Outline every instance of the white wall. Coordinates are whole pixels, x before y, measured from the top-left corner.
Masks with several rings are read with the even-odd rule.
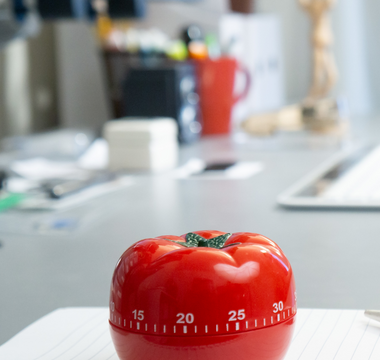
[[[56,126],[58,122],[56,104],[56,94],[54,44],[54,32],[52,26],[44,25],[38,36],[27,39],[16,39],[8,43],[1,49],[0,58],[0,138],[7,136],[22,135],[44,130]]]
[[[345,95],[349,102],[351,110],[353,114],[361,114],[368,113],[376,109],[376,104],[372,102],[372,97],[370,85],[370,71],[367,48],[369,44],[365,35],[366,29],[364,7],[364,2],[361,0],[340,0],[334,10],[332,17],[336,36],[335,47],[335,51],[340,72],[340,78],[337,88],[340,94]]]
[[[362,13],[363,11],[362,18],[367,25],[363,32],[362,36],[366,39],[367,43],[366,49],[367,53],[366,64],[369,70],[367,75],[369,80],[369,85],[371,93],[371,106],[378,111],[380,110],[380,69],[379,65],[380,53],[379,39],[380,27],[379,17],[380,11],[380,1],[376,0],[368,0],[362,3],[363,8]]]
[[[282,34],[284,61],[285,92],[288,102],[298,101],[306,96],[308,90],[311,77],[311,54],[309,42],[310,34],[310,25],[307,18],[298,5],[297,0],[259,0],[257,3],[258,11],[262,12],[277,13],[280,17],[283,31]]]
[[[109,103],[107,93],[100,52],[97,46],[94,35],[89,25],[85,23],[66,21],[56,25],[57,62],[58,72],[58,88],[60,119],[62,127],[79,128],[88,128],[96,130],[100,130],[105,121],[110,120]]]
[[[29,72],[30,74],[28,47],[27,41],[18,39],[9,44],[5,50],[4,55],[4,94],[5,116],[7,135],[25,135],[32,131],[33,126],[32,121],[32,109],[31,90],[29,80]]]
[[[376,71],[374,63],[380,55],[377,44],[378,31],[374,31],[378,23],[378,15],[380,11],[380,3],[376,0],[365,2],[361,0],[339,0],[332,12],[332,24],[335,34],[335,42],[333,50],[335,54],[340,75],[334,94],[346,97],[349,103],[352,114],[362,114],[376,111],[379,107],[376,100],[376,94],[380,94],[380,71]],[[298,5],[298,0],[258,0],[258,7],[260,11],[277,13],[281,16],[283,25],[283,47],[285,63],[286,92],[288,99],[300,99],[307,93],[310,82],[311,70],[310,20]]]

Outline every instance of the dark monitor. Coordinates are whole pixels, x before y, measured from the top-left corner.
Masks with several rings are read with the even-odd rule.
[[[93,5],[93,0],[37,0],[36,3],[37,10],[43,19],[68,19],[72,18],[77,19],[89,19],[93,18],[96,12]],[[145,16],[146,4],[146,0],[103,0],[108,9],[108,13],[111,18],[136,18]],[[19,4],[20,0],[15,0],[15,4]]]
[[[146,5],[146,0],[108,0],[108,12],[111,18],[121,18],[142,17],[145,15]]]

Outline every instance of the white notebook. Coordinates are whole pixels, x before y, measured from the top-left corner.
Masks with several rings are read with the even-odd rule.
[[[42,318],[22,331],[6,343],[0,347],[0,359],[15,360],[118,360],[110,337],[108,325],[108,308],[66,308],[57,310]],[[380,323],[366,318],[363,310],[340,310],[298,309],[296,328],[290,348],[284,360],[380,360]]]

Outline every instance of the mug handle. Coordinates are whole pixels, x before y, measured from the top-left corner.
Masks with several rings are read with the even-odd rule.
[[[244,90],[238,95],[234,97],[234,104],[243,99],[248,95],[251,85],[252,81],[252,78],[250,74],[248,69],[243,65],[240,62],[238,65],[237,71],[238,71],[242,72],[245,76],[246,77],[245,86]]]

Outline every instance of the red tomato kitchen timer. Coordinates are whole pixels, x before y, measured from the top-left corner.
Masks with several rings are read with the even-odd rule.
[[[277,244],[262,235],[251,233],[237,233],[231,234],[218,231],[198,231],[181,236],[163,236],[141,240],[126,250],[117,263],[112,280],[110,302],[110,323],[111,335],[120,360],[204,360],[208,359],[229,360],[282,360],[290,343],[295,323],[296,307],[296,291],[293,273],[289,262]]]

